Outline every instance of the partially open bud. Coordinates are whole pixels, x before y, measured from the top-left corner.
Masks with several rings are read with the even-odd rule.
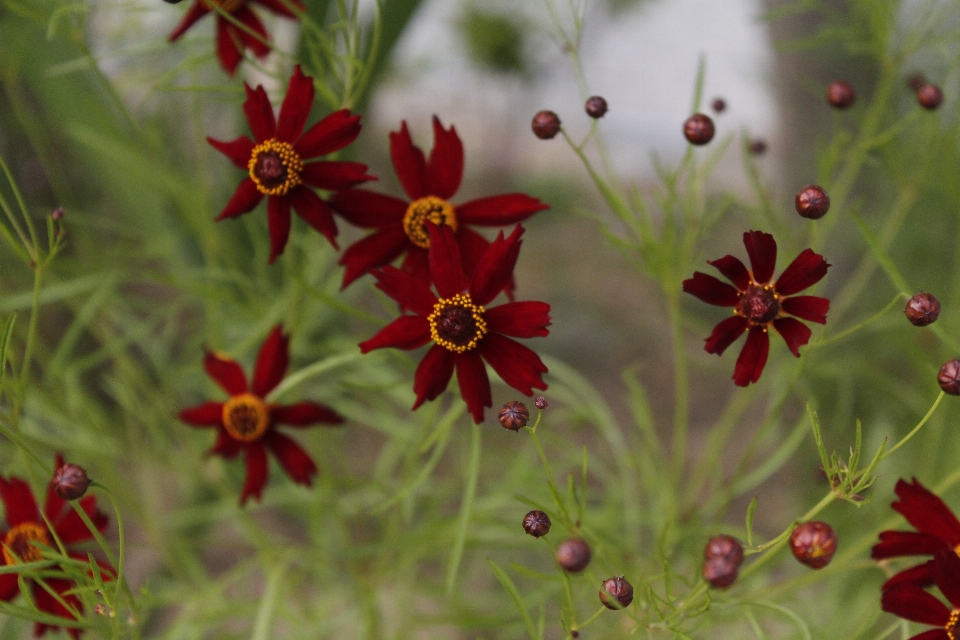
[[[592,96],[585,102],[585,110],[588,116],[594,119],[602,118],[608,110],[608,105],[605,99],[600,96]]]
[[[952,395],[960,395],[960,360],[953,359],[943,364],[938,373],[938,382],[942,390],[946,393]]]
[[[712,101],[711,105],[714,112],[718,114],[722,113],[726,110],[727,106],[724,99],[718,97]]]
[[[697,113],[688,118],[684,123],[683,130],[685,138],[692,144],[699,146],[709,143],[713,138],[715,134],[715,127],[711,118],[705,114]]]
[[[556,113],[548,110],[543,110],[536,113],[532,121],[532,130],[537,137],[544,140],[551,139],[557,135],[560,130],[561,122]]]
[[[517,431],[526,426],[529,420],[529,412],[526,406],[522,402],[516,401],[510,401],[501,407],[498,414],[498,418],[500,423],[505,429]]]
[[[722,534],[713,537],[709,540],[704,550],[705,562],[703,568],[703,577],[711,585],[718,588],[727,588],[736,581],[740,566],[745,558],[742,546],[737,539],[728,535]]]
[[[856,97],[855,92],[851,85],[841,80],[838,80],[831,83],[828,87],[826,96],[829,104],[838,109],[845,109],[851,106],[854,102]]]
[[[838,541],[837,535],[827,523],[820,521],[810,521],[798,525],[791,534],[790,541],[791,550],[798,561],[814,569],[820,569],[829,564],[836,550]]]
[[[591,557],[591,551],[587,543],[583,540],[579,538],[573,538],[562,541],[558,546],[556,550],[556,560],[563,570],[569,572],[579,572],[586,568],[590,561]]]
[[[623,576],[620,577],[612,577],[603,582],[599,595],[601,603],[607,608],[613,610],[619,610],[627,607],[633,602],[634,590],[632,586]]]
[[[941,310],[941,306],[939,300],[931,294],[925,292],[921,292],[912,297],[908,302],[904,311],[907,318],[914,326],[922,327],[930,325],[938,319]]]
[[[55,494],[65,500],[75,500],[80,498],[85,494],[90,482],[90,481],[84,469],[78,465],[67,463],[59,467],[55,472],[52,482],[52,486]]]
[[[538,510],[532,510],[525,515],[522,525],[526,533],[536,538],[542,537],[548,533],[551,527],[551,521],[549,517],[545,512]]]
[[[817,185],[807,185],[797,192],[795,199],[795,207],[798,213],[803,217],[810,219],[820,219],[828,212],[830,205],[830,198],[823,188]]]
[[[939,86],[932,84],[926,84],[917,89],[916,95],[917,100],[921,107],[928,110],[935,110],[940,106],[943,100],[943,93]]]
[[[544,396],[540,396],[535,399],[535,404],[536,408],[540,410],[544,410],[548,408],[549,404]]]

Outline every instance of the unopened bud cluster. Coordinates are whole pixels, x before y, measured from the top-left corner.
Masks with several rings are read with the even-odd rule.
[[[704,550],[704,556],[705,560],[702,572],[704,578],[708,583],[717,588],[726,588],[730,586],[736,581],[744,556],[743,547],[737,539],[724,533],[713,537],[709,540]]]

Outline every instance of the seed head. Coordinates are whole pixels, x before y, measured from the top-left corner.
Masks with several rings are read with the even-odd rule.
[[[690,143],[699,146],[709,143],[713,138],[715,134],[715,127],[711,118],[705,114],[697,113],[689,117],[684,123],[683,129],[684,135]]]
[[[575,573],[584,570],[589,563],[591,558],[591,551],[587,543],[583,540],[579,538],[573,538],[562,541],[558,546],[556,550],[556,559],[558,563],[564,571]]]
[[[537,137],[545,140],[554,138],[560,131],[561,122],[556,113],[548,110],[541,110],[534,115],[532,122],[532,130]]]
[[[719,97],[713,100],[711,104],[713,111],[718,114],[722,113],[726,110],[727,106],[725,100]]]
[[[608,110],[608,105],[606,100],[600,96],[592,96],[585,102],[585,110],[588,116],[594,119],[602,118]]]
[[[921,107],[928,110],[935,110],[940,106],[943,100],[943,93],[939,86],[932,84],[925,84],[916,90],[916,98]]]
[[[960,360],[953,359],[943,364],[939,371],[937,379],[942,390],[946,393],[952,395],[960,395]]]
[[[823,188],[817,185],[807,185],[797,192],[795,199],[795,207],[798,213],[803,217],[810,219],[820,219],[828,212],[830,205],[830,198]]]
[[[90,483],[90,481],[84,469],[78,465],[67,463],[61,466],[56,470],[52,481],[53,489],[56,495],[65,500],[75,500],[81,498],[85,493]]]
[[[930,325],[938,319],[941,309],[940,301],[930,293],[921,292],[912,297],[908,302],[904,311],[907,318],[914,326],[922,327]]]
[[[544,396],[540,396],[535,399],[534,405],[535,403],[536,408],[542,411],[548,408],[549,404]]]
[[[529,412],[526,406],[522,402],[516,401],[510,401],[501,407],[498,414],[498,418],[500,423],[505,429],[517,431],[526,426],[529,420]]]
[[[723,534],[712,537],[704,548],[705,562],[703,568],[704,579],[713,586],[719,588],[726,588],[733,584],[738,576],[739,569],[744,558],[743,547],[737,539],[728,535]]]
[[[545,512],[537,510],[532,510],[525,515],[522,525],[526,533],[536,538],[542,537],[548,533],[551,527],[551,521],[549,517]]]
[[[613,610],[619,610],[627,607],[633,602],[634,590],[632,586],[623,576],[620,577],[612,577],[603,582],[599,595],[601,603],[607,608]]]
[[[841,80],[837,80],[828,85],[826,96],[830,105],[838,109],[845,109],[851,106],[854,102],[856,97],[855,92],[851,85]]]
[[[798,561],[814,569],[820,569],[829,564],[837,548],[838,538],[834,531],[827,523],[820,521],[810,521],[798,525],[791,534],[790,541],[791,550]]]

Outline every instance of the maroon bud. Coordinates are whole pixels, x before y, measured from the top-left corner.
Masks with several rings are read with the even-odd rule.
[[[54,493],[61,498],[65,500],[74,500],[78,499],[84,495],[90,483],[90,481],[84,469],[78,465],[67,463],[59,467],[55,472],[52,482]]]
[[[591,552],[587,543],[583,540],[579,538],[572,538],[563,541],[558,545],[555,556],[558,563],[563,570],[569,572],[579,572],[586,568],[590,561],[591,557]]]
[[[798,525],[791,534],[790,541],[791,550],[798,561],[814,569],[820,569],[829,564],[836,550],[838,541],[836,533],[827,523],[820,521],[810,521]]]
[[[536,408],[542,411],[548,408],[549,404],[544,396],[540,396],[535,399],[534,405],[535,403]]]
[[[571,630],[570,633],[571,637],[575,639],[580,637],[579,631],[577,630]]]
[[[585,109],[588,116],[594,119],[602,118],[608,110],[608,105],[605,99],[600,96],[592,96],[585,102]]]
[[[830,205],[830,198],[823,188],[817,185],[807,185],[797,192],[795,199],[795,207],[798,213],[803,217],[810,219],[820,219],[828,212]]]
[[[845,109],[849,107],[854,103],[856,96],[853,88],[847,83],[837,79],[828,86],[826,95],[828,103],[837,109]]]
[[[688,118],[684,123],[683,129],[684,135],[690,143],[699,146],[709,143],[713,138],[715,134],[715,127],[711,118],[705,114],[697,113]]]
[[[52,220],[56,222],[61,220],[64,218],[65,212],[62,207],[58,207],[52,211],[50,215]]]
[[[904,311],[907,318],[914,326],[922,327],[930,325],[938,319],[941,309],[940,301],[930,293],[921,292],[912,297],[908,302]]]
[[[719,97],[712,101],[711,105],[714,112],[718,114],[722,113],[726,110],[727,106],[725,100]]]
[[[944,363],[940,369],[937,377],[939,385],[944,392],[951,395],[960,395],[960,360],[955,359]]]
[[[548,110],[543,110],[536,113],[532,121],[532,130],[537,137],[545,140],[554,138],[560,131],[561,122],[556,113]]]
[[[501,407],[498,414],[498,418],[500,423],[505,429],[517,431],[526,426],[529,420],[529,412],[526,406],[522,402],[516,401],[510,401]]]
[[[943,93],[939,86],[932,84],[925,84],[916,90],[916,98],[921,107],[928,110],[935,110],[940,106],[943,100]]]
[[[522,525],[526,533],[536,538],[542,537],[548,533],[551,527],[551,521],[549,517],[545,512],[538,510],[532,510],[525,515]]]
[[[632,586],[623,576],[620,577],[612,577],[603,582],[599,594],[600,602],[607,608],[613,610],[619,610],[627,607],[633,602],[634,590]]]
[[[922,73],[918,72],[913,74],[909,77],[907,82],[909,87],[913,90],[917,91],[923,86],[927,83],[926,76]]]
[[[705,562],[703,568],[703,577],[711,585],[718,588],[726,588],[733,584],[737,578],[740,566],[744,558],[743,548],[737,539],[728,535],[723,534],[712,537],[704,548]]]
[[[754,139],[750,144],[748,148],[750,153],[757,156],[762,155],[767,151],[768,146],[765,140],[761,139]]]

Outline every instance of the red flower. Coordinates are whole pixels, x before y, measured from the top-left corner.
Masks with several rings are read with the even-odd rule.
[[[12,477],[8,480],[0,477],[0,494],[9,531],[0,532],[2,539],[2,566],[43,560],[42,552],[37,544],[56,549],[54,534],[67,549],[69,557],[88,562],[87,553],[68,551],[72,544],[93,539],[93,535],[73,508],[54,493],[52,481],[48,486],[45,505],[42,516],[30,487],[23,479]],[[63,578],[47,577],[42,581],[61,598],[70,608],[64,606],[35,580],[26,579],[31,586],[31,596],[39,610],[69,620],[76,620],[83,607],[78,597],[68,592],[76,586],[74,581]],[[86,496],[77,503],[100,532],[106,529],[108,521],[106,515],[97,509],[95,496]],[[19,594],[18,573],[0,574],[0,600],[10,601]],[[47,630],[56,630],[58,626],[37,622],[35,626],[34,636],[43,636]],[[79,638],[82,629],[69,626],[66,621],[64,625],[73,638]],[[63,465],[62,456],[56,455],[56,469]],[[48,528],[43,516],[50,522],[52,529]],[[110,570],[104,566],[104,576],[108,575]]]
[[[231,459],[244,451],[247,474],[240,501],[243,505],[251,495],[259,500],[267,479],[267,447],[272,451],[288,475],[297,483],[310,486],[318,469],[307,453],[293,440],[275,429],[278,423],[298,428],[320,423],[333,425],[342,423],[343,419],[332,409],[322,404],[306,401],[287,406],[277,405],[266,401],[265,397],[280,384],[289,363],[288,347],[289,337],[283,334],[280,326],[276,326],[267,337],[257,357],[252,384],[248,386],[246,377],[239,363],[208,351],[205,356],[204,366],[207,372],[230,397],[226,402],[208,402],[180,411],[179,418],[195,427],[213,427],[217,429],[217,440],[209,453]]]
[[[806,325],[790,315],[824,325],[829,307],[829,299],[812,296],[792,296],[822,280],[829,266],[822,257],[808,248],[798,255],[777,280],[773,280],[778,247],[772,235],[759,231],[748,231],[743,236],[752,269],[748,270],[740,260],[730,255],[708,263],[736,285],[731,286],[712,276],[699,272],[682,283],[683,290],[710,304],[734,308],[734,315],[718,323],[706,341],[705,351],[719,355],[749,328],[748,337],[736,363],[733,379],[739,387],[758,381],[766,362],[769,348],[768,330],[771,324],[782,337],[793,354],[799,358],[799,347],[807,344],[812,332]]]
[[[918,586],[911,584],[899,584],[882,592],[881,603],[882,609],[903,618],[937,627],[920,633],[914,636],[909,640],[955,640],[960,634],[960,559],[954,552],[941,550],[937,552],[931,564],[931,575],[936,584],[952,605],[952,609],[943,604],[938,598]]]
[[[271,240],[270,264],[283,252],[290,232],[290,205],[304,221],[327,238],[336,249],[336,226],[329,206],[308,187],[327,190],[347,189],[374,177],[366,175],[366,165],[354,162],[336,161],[302,162],[342,149],[354,140],[360,132],[359,116],[351,116],[348,110],[340,110],[327,116],[301,135],[313,102],[315,89],[312,78],[304,75],[298,65],[295,69],[277,120],[263,86],[253,90],[245,84],[247,98],[243,107],[255,141],[243,135],[230,143],[207,138],[208,142],[249,174],[241,183],[217,219],[236,217],[255,208],[266,194],[268,198],[268,224]]]
[[[900,479],[894,488],[899,500],[892,503],[892,508],[903,515],[917,531],[884,531],[880,533],[880,542],[873,547],[871,555],[875,560],[916,555],[932,555],[941,550],[955,550],[960,548],[960,522],[942,500],[922,485],[914,478],[912,484]],[[927,562],[897,573],[885,582],[882,588],[887,589],[899,584],[911,584],[922,587],[931,585],[935,582],[931,572],[931,562]]]
[[[213,10],[211,5],[215,5],[247,28],[250,32],[240,28],[218,12],[216,19],[217,41],[217,52],[222,68],[232,76],[242,59],[244,49],[250,49],[257,57],[262,59],[269,53],[268,34],[262,22],[249,6],[249,2],[257,2],[272,12],[295,20],[298,16],[288,8],[287,4],[292,4],[300,11],[304,10],[301,0],[194,0],[183,19],[167,39],[171,42],[176,40],[200,19]]]
[[[426,400],[433,400],[445,390],[455,369],[462,397],[477,424],[483,420],[484,408],[492,406],[491,389],[484,363],[485,359],[507,384],[529,396],[533,388],[547,389],[541,376],[548,371],[536,353],[506,336],[525,338],[548,335],[550,305],[542,302],[512,302],[488,309],[484,306],[494,299],[509,281],[519,253],[523,229],[518,225],[506,240],[502,232],[480,257],[471,279],[465,275],[458,245],[450,226],[438,227],[430,222],[427,226],[430,236],[429,271],[440,297],[433,294],[426,283],[390,265],[373,273],[378,282],[376,286],[417,316],[402,315],[360,346],[363,354],[377,348],[392,347],[409,350],[434,342],[416,370],[414,387],[417,398],[412,408],[416,409]]]
[[[332,197],[329,205],[353,225],[377,230],[346,249],[339,262],[346,267],[342,284],[344,288],[358,278],[405,255],[401,269],[429,286],[428,252],[430,237],[424,224],[428,221],[454,230],[462,259],[462,267],[468,277],[472,276],[482,256],[490,243],[467,225],[497,227],[517,223],[550,206],[535,198],[517,193],[480,198],[458,205],[449,202],[459,188],[463,173],[464,158],[462,144],[453,126],[445,131],[438,118],[433,116],[434,144],[428,161],[421,149],[413,145],[406,122],[402,122],[400,131],[390,133],[392,163],[409,201],[361,189],[341,190]],[[512,290],[512,277],[508,282],[508,295]]]

